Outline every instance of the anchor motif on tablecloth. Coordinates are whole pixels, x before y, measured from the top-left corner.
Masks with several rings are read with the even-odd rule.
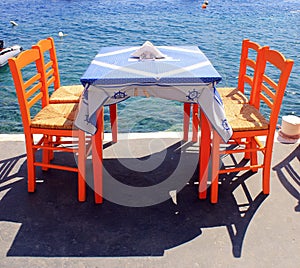
[[[190,93],[186,96],[189,101],[197,102],[196,101],[196,99],[197,101],[200,95],[200,94],[196,89],[192,89],[194,90],[188,92]]]
[[[126,97],[127,96],[126,92],[118,91],[117,93],[116,91],[113,97],[115,99],[122,99]]]

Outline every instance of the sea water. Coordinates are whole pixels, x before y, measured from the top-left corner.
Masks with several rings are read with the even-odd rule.
[[[203,1],[199,0],[90,0],[8,0],[1,6],[0,27],[0,39],[4,40],[6,45],[20,45],[26,50],[41,39],[52,36],[55,41],[62,85],[79,84],[81,77],[91,61],[102,46],[127,45],[142,45],[147,39],[155,45],[196,45],[205,53],[222,77],[222,81],[218,86],[236,86],[239,66],[239,61],[242,39],[247,38],[280,51],[287,57],[295,61],[293,69],[285,94],[280,115],[279,124],[282,116],[292,114],[300,116],[300,65],[299,61],[300,53],[300,0],[267,0],[263,1],[251,0],[210,0],[206,9],[201,8]],[[182,131],[183,109],[183,104],[162,99],[138,97],[127,100],[118,105],[119,113],[119,132]],[[14,133],[23,132],[18,103],[9,67],[5,66],[0,71],[0,133]],[[106,108],[105,113],[106,124],[105,129],[109,131],[109,116]],[[66,35],[60,39],[58,32],[62,32]],[[15,21],[19,26],[12,26],[11,21]]]

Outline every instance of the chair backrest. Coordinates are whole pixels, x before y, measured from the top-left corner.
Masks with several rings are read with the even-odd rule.
[[[37,44],[32,46],[32,48],[38,49],[40,52],[41,59],[38,63],[38,67],[39,71],[43,73],[43,79],[45,79],[47,89],[49,92],[49,88],[52,84],[54,90],[58,89],[60,86],[60,79],[56,51],[54,41],[54,39],[50,37],[49,38],[40,40]]]
[[[8,62],[15,86],[19,104],[20,108],[24,131],[25,133],[29,133],[29,130],[31,122],[31,111],[33,114],[33,106],[38,103],[43,106],[47,105],[48,97],[48,92],[44,92],[45,88],[42,81],[42,74],[38,71],[37,66],[37,62],[40,58],[39,50],[35,49],[30,49],[22,52],[15,58],[10,58]]]
[[[283,54],[275,50],[265,49],[261,55],[261,60],[258,67],[258,71],[257,78],[255,82],[255,86],[257,95],[250,103],[259,109],[263,106],[269,110],[269,118],[270,128],[273,128],[275,132],[275,130],[284,94],[293,65],[294,61],[290,59],[286,59]]]
[[[244,39],[242,43],[241,55],[240,60],[240,64],[238,80],[238,88],[243,94],[245,90],[245,86],[247,83],[250,87],[251,92],[252,91],[255,72],[257,64],[256,65],[257,61],[258,53],[261,48],[261,47],[258,43],[250,41],[249,39]]]

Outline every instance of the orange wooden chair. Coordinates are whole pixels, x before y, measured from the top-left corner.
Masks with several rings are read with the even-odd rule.
[[[217,88],[218,92],[220,95],[225,106],[229,106],[232,104],[238,103],[242,104],[249,103],[249,98],[244,94],[246,89],[248,90],[247,95],[250,95],[252,98],[256,95],[254,91],[254,80],[258,73],[258,68],[259,62],[263,58],[258,56],[264,50],[269,48],[267,47],[261,47],[258,43],[250,41],[249,39],[244,39],[242,43],[238,81],[237,87],[233,87]],[[206,129],[210,128],[209,122],[207,120],[204,114],[200,110],[200,115],[198,120],[200,120],[201,131],[199,157],[199,199],[205,199],[207,194],[207,180],[208,174],[209,160],[211,148],[206,145],[211,144],[211,138]],[[245,152],[245,158],[247,159],[251,158],[249,152]]]
[[[40,54],[38,49],[30,49],[22,52],[17,58],[8,59],[9,64],[16,90],[21,113],[26,145],[27,159],[28,192],[34,192],[36,187],[36,167],[40,167],[44,170],[51,168],[59,169],[78,173],[78,201],[85,201],[86,197],[85,168],[86,154],[86,141],[84,132],[75,128],[73,124],[78,104],[74,103],[49,104],[47,88],[44,84],[45,80],[41,72],[37,70],[38,61],[40,60]],[[69,153],[76,152],[78,155],[78,166],[76,167],[55,164],[51,162],[54,152],[64,152]],[[43,153],[42,161],[38,161],[36,157],[36,152],[41,149]],[[58,141],[54,142],[52,136],[58,137]],[[79,141],[75,144],[70,138]]]
[[[269,194],[270,190],[270,169],[275,130],[281,105],[285,90],[293,65],[293,61],[285,58],[281,53],[275,50],[264,49],[259,55],[260,60],[258,60],[257,73],[254,78],[254,93],[250,97],[250,102],[245,104],[238,103],[227,105],[224,103],[225,107],[225,111],[227,119],[233,130],[233,134],[230,141],[226,144],[238,146],[233,148],[230,146],[220,151],[220,137],[213,129],[212,150],[212,163],[211,202],[216,203],[218,199],[218,178],[219,174],[234,172],[238,172],[244,170],[251,170],[255,172],[260,168],[262,169],[262,188],[264,194]],[[250,159],[249,165],[237,166],[226,166],[220,169],[219,165],[220,155],[232,155],[240,153],[250,153]],[[257,156],[258,152],[263,154],[260,162]],[[262,141],[262,136],[266,141]],[[262,106],[264,109],[262,113]]]
[[[42,57],[42,63],[40,67],[41,69],[40,71],[45,73],[47,81],[48,92],[49,92],[49,88],[52,84],[54,90],[49,99],[49,103],[79,103],[82,94],[84,89],[83,85],[75,85],[61,86],[60,82],[60,78],[58,66],[58,62],[56,52],[54,41],[53,37],[48,37],[50,38],[40,40],[37,44],[31,47],[40,50]],[[117,104],[113,104],[109,106],[110,112],[111,124],[112,134],[112,138],[113,142],[117,142]]]

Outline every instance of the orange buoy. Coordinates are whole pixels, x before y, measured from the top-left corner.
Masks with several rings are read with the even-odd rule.
[[[202,9],[206,9],[207,5],[206,4],[202,4]]]

